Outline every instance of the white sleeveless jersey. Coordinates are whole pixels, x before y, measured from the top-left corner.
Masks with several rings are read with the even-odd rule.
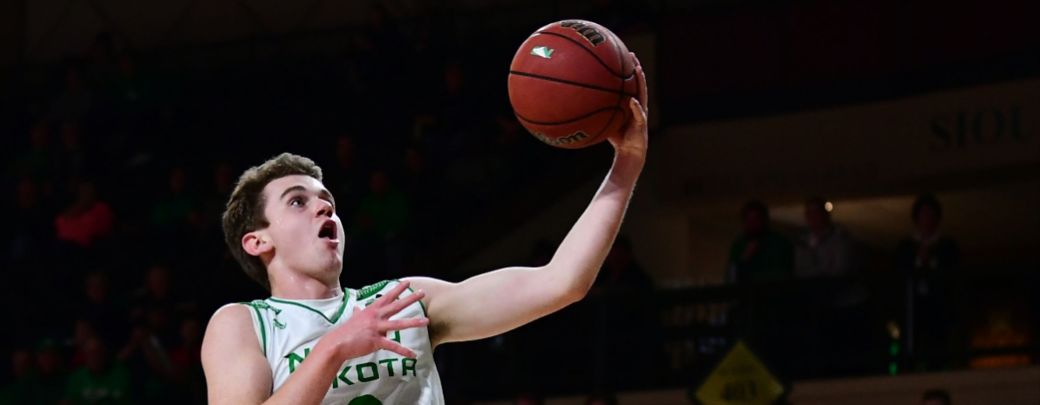
[[[272,372],[274,392],[279,389],[306,358],[322,336],[346,322],[352,315],[356,306],[363,308],[390,290],[399,281],[384,281],[358,290],[345,289],[342,296],[324,300],[286,300],[273,297],[244,304],[249,306],[258,340]],[[411,360],[391,351],[380,350],[368,355],[347,360],[332,381],[322,404],[363,405],[390,404],[444,404],[440,381],[433,357],[432,346],[427,328],[414,328],[389,333],[387,337],[416,352],[417,357]],[[390,319],[425,317],[425,309],[420,302],[411,304]],[[401,298],[413,294],[410,289],[402,293]]]

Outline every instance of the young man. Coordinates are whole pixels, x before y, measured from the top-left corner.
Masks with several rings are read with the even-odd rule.
[[[208,325],[201,352],[210,404],[444,404],[432,350],[441,343],[479,339],[500,334],[556,311],[585,297],[615,238],[646,157],[647,142],[645,77],[637,66],[643,99],[629,101],[630,125],[607,138],[616,151],[613,166],[591,202],[546,265],[533,268],[512,267],[496,270],[456,283],[420,277],[378,283],[358,290],[340,288],[339,280],[343,261],[343,231],[331,193],[322,186],[320,168],[307,158],[284,154],[244,172],[229,201],[223,219],[226,243],[247,273],[270,290],[273,297],[244,304],[228,304],[216,312]]]

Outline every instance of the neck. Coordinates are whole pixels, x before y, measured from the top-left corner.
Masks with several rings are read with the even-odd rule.
[[[271,281],[271,290],[272,296],[281,298],[292,299],[321,299],[330,298],[340,294],[342,289],[339,282],[338,277],[331,280],[322,280],[312,276],[292,271],[271,271],[275,269],[269,269],[269,274]]]

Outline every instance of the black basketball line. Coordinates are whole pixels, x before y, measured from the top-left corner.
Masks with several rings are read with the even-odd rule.
[[[607,123],[604,126],[595,136],[594,138],[598,138],[607,128],[609,128],[613,121],[617,115],[617,114],[620,109],[615,109]],[[619,98],[620,100],[620,95]]]
[[[634,70],[630,75],[625,76],[614,71],[593,52],[580,42],[565,35],[552,32],[539,31],[534,34],[550,35],[562,38],[575,44],[581,49],[588,53],[612,75],[623,80],[627,80],[635,74]],[[615,43],[615,53],[617,53],[617,47]],[[623,69],[623,62],[619,67]],[[615,35],[614,39],[618,39]]]
[[[623,61],[624,55],[621,54],[620,47],[616,44],[621,40],[615,36],[614,37],[615,41],[611,41],[611,42],[615,49],[615,53],[618,55],[619,61],[619,66],[623,67]],[[618,111],[615,111],[612,115],[604,129],[608,128],[613,121],[616,116]],[[624,97],[618,95],[617,106],[618,110],[622,110],[622,102]],[[620,84],[619,93],[624,94],[624,89],[627,79],[624,79]],[[633,68],[633,74],[637,73]]]
[[[624,83],[622,83],[622,88],[620,93],[616,90],[589,84],[562,79],[530,73],[510,70],[509,74],[534,78],[549,81],[566,84],[605,92],[633,97],[633,95],[623,92]]]
[[[574,118],[562,121],[548,122],[536,121],[525,117],[521,115],[514,110],[514,114],[520,119],[529,123],[540,125],[562,125],[567,124],[581,120],[595,115],[604,111],[613,110],[617,110],[620,108],[615,106],[616,107],[604,107],[590,112]]]

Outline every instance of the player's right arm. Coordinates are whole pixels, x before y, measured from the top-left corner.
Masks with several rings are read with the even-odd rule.
[[[427,318],[411,318],[388,320],[391,316],[425,296],[421,290],[401,299],[396,299],[408,286],[408,282],[402,282],[388,293],[363,310],[357,310],[347,322],[322,337],[307,358],[278,390],[272,393],[273,379],[270,367],[265,358],[253,328],[252,318],[246,306],[239,304],[226,305],[216,312],[208,325],[202,347],[202,361],[208,389],[208,403],[216,405],[265,404],[319,404],[325,396],[335,375],[344,361],[382,349],[389,350],[410,358],[415,358],[414,352],[387,338],[387,331],[426,326]]]

